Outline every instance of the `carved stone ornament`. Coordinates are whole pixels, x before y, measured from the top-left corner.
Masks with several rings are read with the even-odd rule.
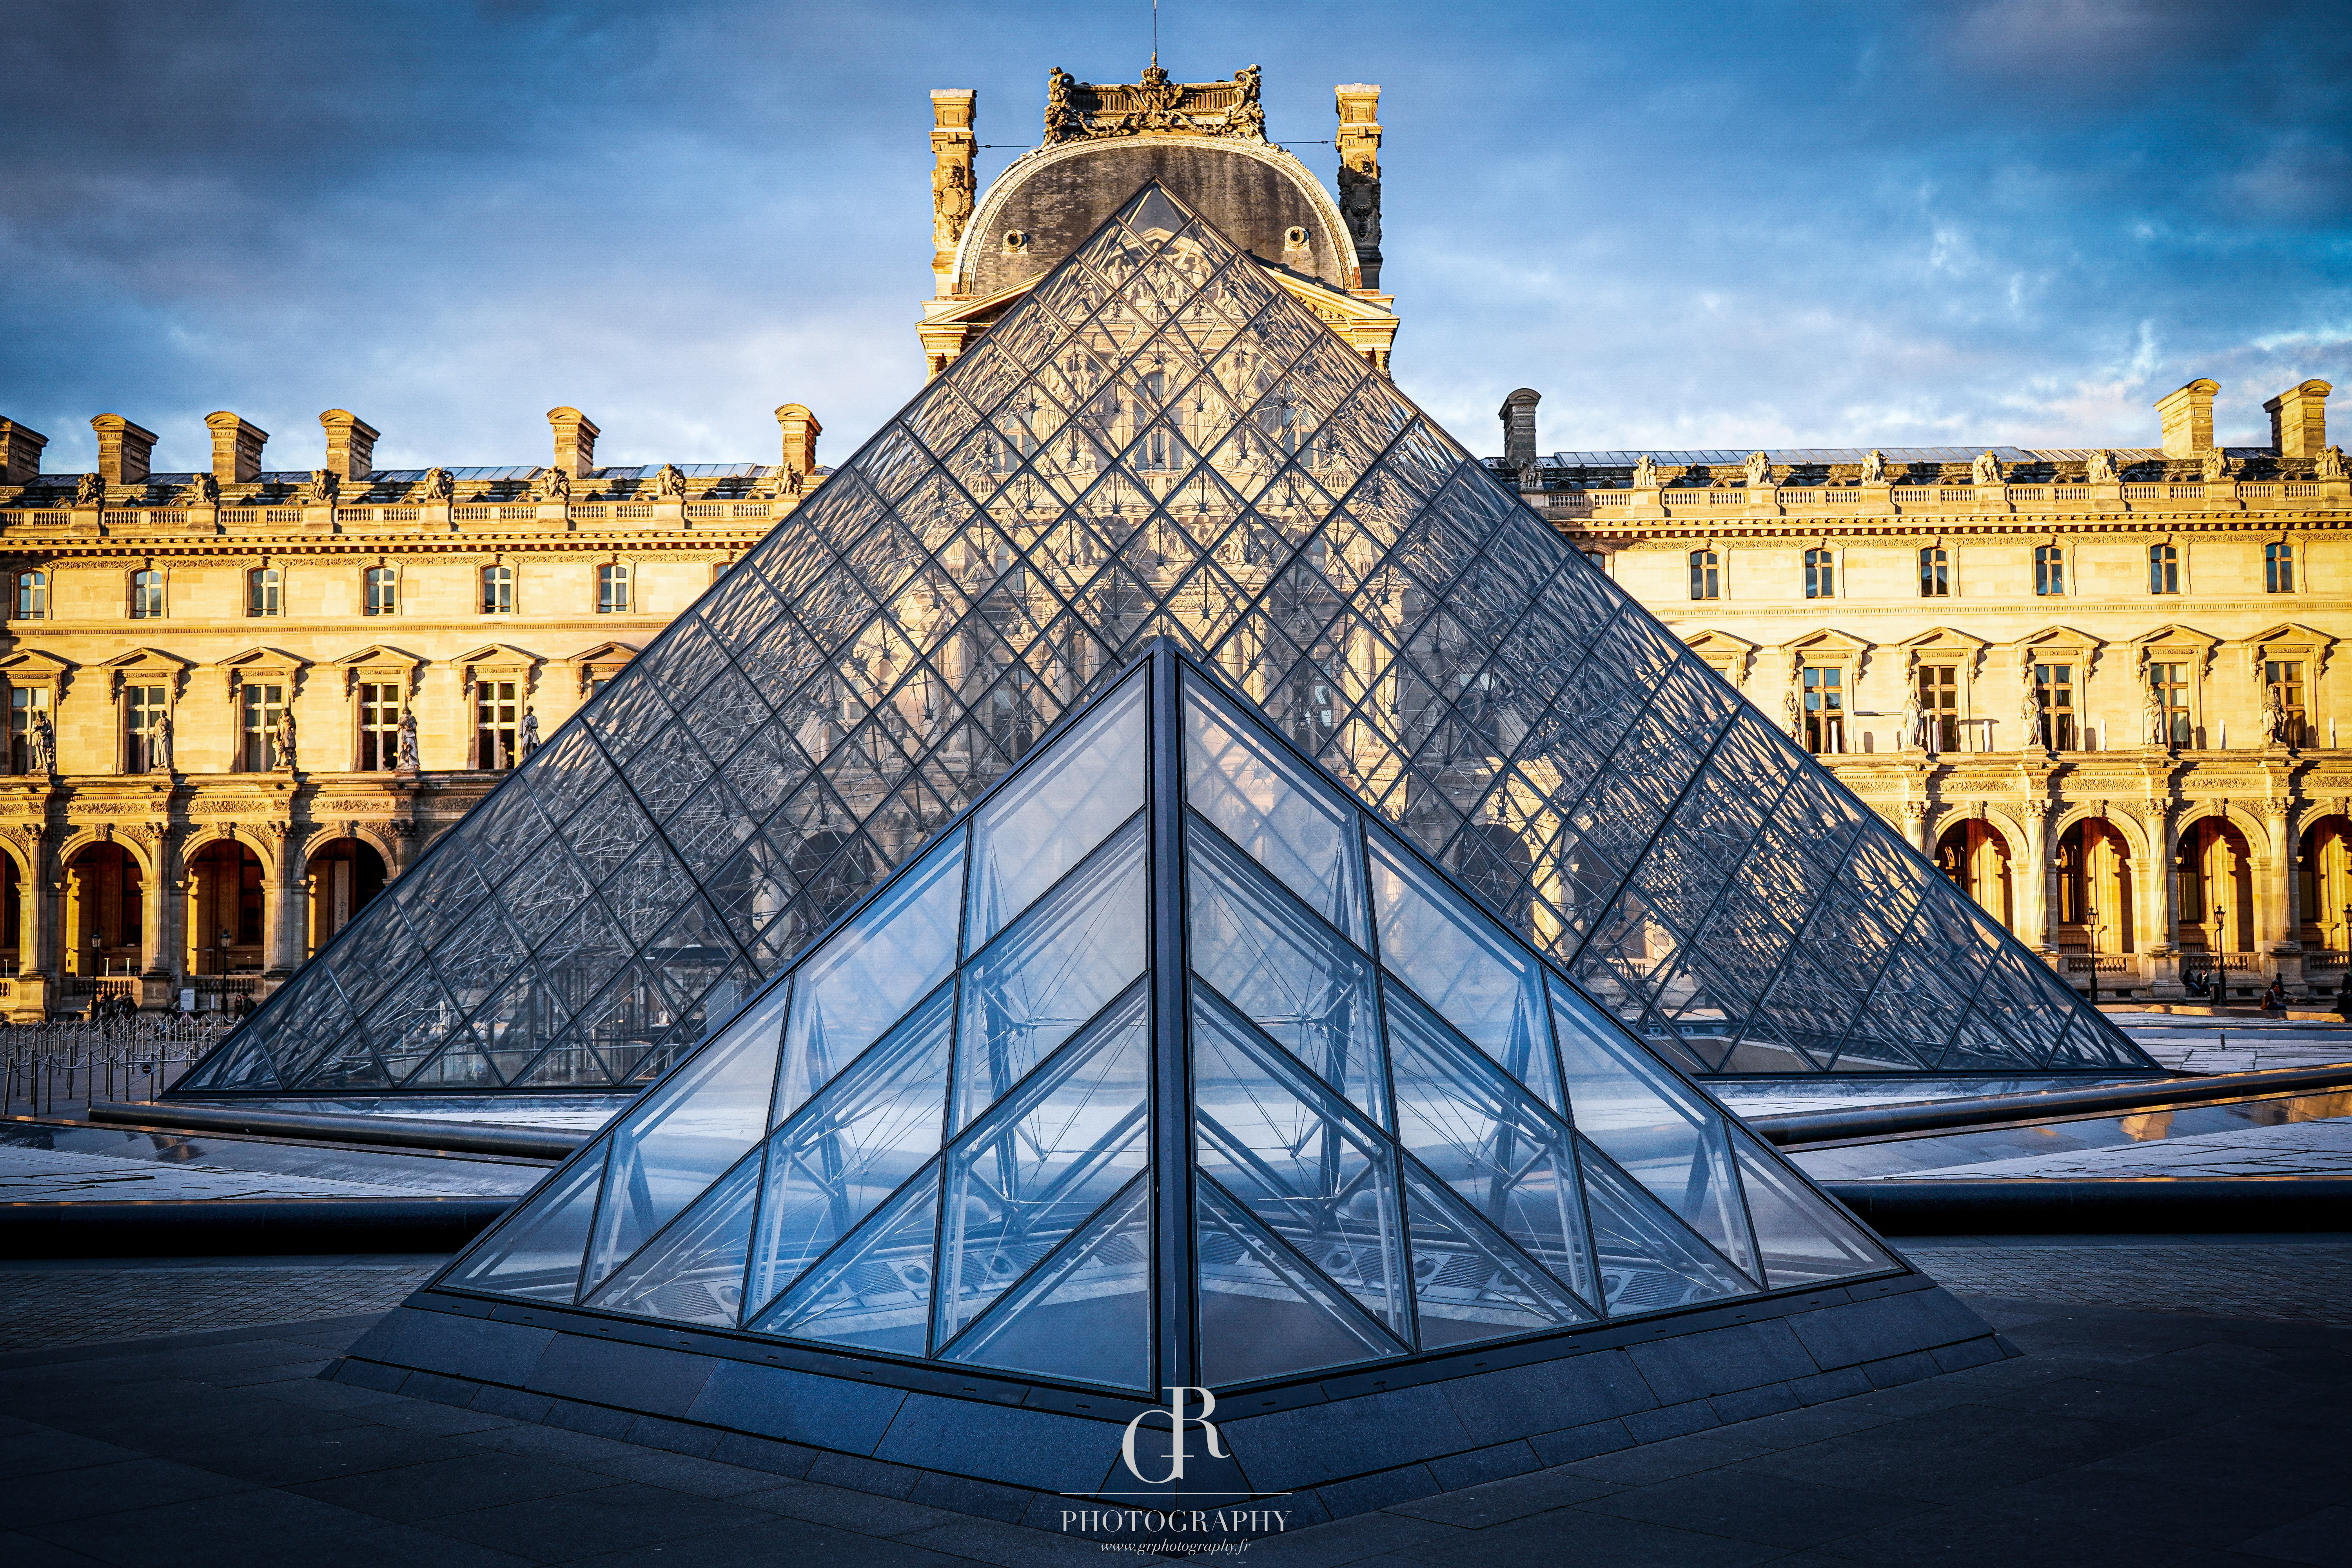
[[[1639,458],[1633,469],[1633,483],[1636,489],[1656,489],[1659,485],[1657,464],[1652,455],[1645,453]]]
[[[2315,464],[2315,477],[2320,480],[2346,479],[2345,455],[2340,445],[2330,445],[2319,453]]]
[[[973,177],[966,152],[956,148],[942,148],[934,172],[933,182],[936,248],[951,249],[961,239],[974,207]]]
[[[1342,162],[1338,172],[1339,206],[1358,248],[1377,248],[1381,239],[1381,182],[1377,173]]]
[[[569,500],[572,480],[570,475],[561,468],[551,467],[543,470],[537,482],[537,489],[541,500],[550,504],[563,504]]]
[[[88,473],[79,477],[76,484],[75,505],[84,507],[100,506],[105,501],[106,486],[101,475]]]
[[[1046,147],[1074,141],[1174,132],[1265,142],[1260,67],[1249,65],[1226,82],[1176,83],[1154,58],[1136,84],[1095,84],[1078,81],[1056,66],[1049,71],[1043,142]]]
[[[2202,456],[2201,466],[2202,479],[2208,482],[2224,482],[2230,478],[2231,461],[2224,450],[2217,447],[2209,450]]]
[[[1868,453],[1864,462],[1861,475],[1862,482],[1873,484],[1885,483],[1886,479],[1886,462],[1883,451],[1874,449]]]
[[[664,501],[676,501],[684,500],[686,487],[684,475],[675,465],[666,463],[659,468],[655,480],[655,492],[656,500]]]
[[[446,469],[436,467],[427,469],[422,480],[419,494],[422,500],[432,502],[447,501],[454,493],[454,482]]]
[[[178,499],[184,506],[205,506],[216,504],[219,495],[218,482],[213,474],[200,472],[195,475]]]
[[[2001,473],[1999,460],[1991,451],[1981,452],[1972,462],[1972,482],[1980,486],[1999,485],[2001,481]]]
[[[2170,742],[2168,714],[2161,689],[2152,682],[2146,690],[2145,710],[2146,744],[2156,747],[2168,747]]]
[[[2114,482],[2116,473],[2112,453],[2103,449],[2093,452],[2086,465],[2087,482],[2095,483]]]
[[[1771,480],[1771,464],[1768,455],[1759,450],[1751,453],[1746,461],[1744,470],[1746,487],[1751,489],[1769,488]]]
[[[300,498],[304,504],[318,506],[332,506],[339,497],[340,482],[336,475],[330,469],[321,468],[311,471],[310,479],[303,489]]]

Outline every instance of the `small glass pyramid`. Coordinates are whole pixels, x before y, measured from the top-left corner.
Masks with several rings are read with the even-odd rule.
[[[713,1043],[677,1068],[447,1271],[435,1287],[1140,1394],[1174,1383],[1232,1387],[1903,1269],[1860,1227],[1504,928],[1249,711],[1247,700],[1165,641],[1078,711],[796,964],[766,984]]]
[[[1691,1072],[2154,1070],[2154,1064],[1624,595],[1238,248],[1150,183],[859,450],[820,490],[186,1078],[174,1094],[564,1089],[648,1083],[715,1035],[857,900],[904,864],[1155,636],[1174,638],[1439,873],[1433,902],[1381,851],[1363,868],[1326,855],[1330,822],[1262,818],[1239,796],[1211,819],[1341,937],[1361,942],[1360,889],[1393,918],[1426,922],[1429,1000],[1461,1004],[1469,1042],[1556,1113],[1567,1091],[1549,1079],[1538,966],[1495,971],[1451,935],[1462,893],[1567,974],[1585,997]],[[1320,938],[1267,930],[1289,955],[1239,984],[1310,1012],[1271,1028],[1360,1114],[1380,1121],[1352,1068],[1360,1003],[1286,991]],[[1057,1044],[1071,1019],[1012,1026],[957,1075],[955,1120]],[[1065,864],[1014,868],[981,844],[971,920],[993,931]],[[868,1028],[874,998],[846,993],[811,1016],[797,1094]],[[1071,810],[1067,783],[1035,780],[1026,810],[1050,820]],[[940,962],[937,929],[905,937],[908,984]],[[1238,887],[1222,921],[1276,919]],[[1082,933],[1034,931],[1026,941],[1085,945]],[[1107,865],[1096,896],[1124,896]]]

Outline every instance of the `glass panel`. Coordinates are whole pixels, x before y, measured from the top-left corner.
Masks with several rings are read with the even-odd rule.
[[[1188,837],[1191,963],[1195,971],[1244,1014],[1376,1121],[1388,1121],[1370,963],[1271,884],[1213,830],[1196,823]]]
[[[821,1265],[805,1275],[774,1307],[747,1327],[764,1332],[913,1355],[925,1353],[938,1214],[938,1173],[935,1165],[927,1168]]]
[[[1723,1116],[1702,1108],[1695,1097],[1556,979],[1549,982],[1555,1031],[1574,1125],[1726,1256],[1753,1274],[1756,1264],[1725,1142]]]
[[[1383,965],[1414,988],[1416,994],[1556,1112],[1563,1106],[1549,1045],[1544,1005],[1536,962],[1493,931],[1487,921],[1402,853],[1374,836],[1371,840],[1371,889]]]
[[[1145,792],[1147,685],[1139,678],[1109,700],[1021,776],[1010,782],[974,818],[971,917],[966,946],[975,952],[1142,805]]]
[[[1410,1335],[1394,1175],[1387,1145],[1370,1129],[1353,1122],[1339,1104],[1213,996],[1196,989],[1193,1000],[1192,1065],[1196,1163],[1310,1263],[1402,1339]]]
[[[953,1017],[953,986],[944,984],[884,1041],[860,1058],[772,1137],[749,1291],[752,1311],[764,1305],[932,1156],[940,1147]]]
[[[1239,1205],[1205,1178],[1198,1184],[1196,1240],[1202,1374],[1212,1386],[1243,1383],[1400,1354],[1403,1347],[1392,1342],[1340,1294],[1274,1239]]]
[[[573,1301],[610,1145],[600,1140],[536,1193],[471,1249],[438,1284],[567,1305]]]
[[[948,1361],[1130,1389],[1149,1389],[1151,1374],[1151,1299],[1149,1184],[1139,1176],[1083,1231],[1069,1240],[962,1341],[941,1352]]]
[[[1419,1330],[1418,1346],[1426,1351],[1591,1321],[1594,1315],[1459,1200],[1456,1195],[1408,1156],[1403,1167],[1403,1205],[1409,1227]]]
[[[1392,990],[1387,997],[1399,1142],[1482,1217],[1587,1300],[1595,1299],[1591,1253],[1577,1194],[1571,1134],[1411,998]]]
[[[962,884],[962,834],[934,848],[922,863],[833,938],[798,971],[793,1006],[779,1071],[772,1124],[781,1123],[941,981],[954,965]]]
[[[759,1191],[761,1158],[756,1151],[660,1234],[644,1252],[605,1283],[587,1303],[604,1310],[732,1329],[738,1318],[754,1200]]]
[[[1856,1225],[1767,1152],[1746,1131],[1735,1130],[1731,1137],[1762,1256],[1764,1275],[1770,1289],[1804,1287],[1841,1278],[1884,1271],[1901,1267]]]
[[[777,986],[677,1075],[652,1091],[614,1132],[614,1174],[598,1215],[596,1239],[583,1285],[590,1290],[735,1162],[762,1132],[785,988]]]
[[[1076,1030],[1144,969],[1147,890],[1145,825],[1139,818],[1099,849],[1045,901],[1026,915],[965,971],[953,1125],[963,1127]]]
[[[1184,682],[1187,801],[1308,904],[1360,944],[1364,944],[1361,881],[1352,814],[1319,780],[1189,679]]]
[[[1140,985],[966,1134],[947,1161],[947,1207],[942,1229],[937,1341],[943,1343],[981,1313],[1105,1202],[1119,1184],[1143,1167],[1149,1061],[1148,1008]]]
[[[1754,1289],[1644,1191],[1618,1170],[1588,1142],[1581,1146],[1585,1182],[1607,1310],[1612,1314],[1661,1310],[1752,1292]]]

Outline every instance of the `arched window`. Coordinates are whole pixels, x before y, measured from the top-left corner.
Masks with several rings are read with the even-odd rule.
[[[387,566],[378,566],[366,569],[363,579],[362,613],[369,616],[391,615],[396,613],[396,570]]]
[[[132,619],[162,618],[165,611],[163,575],[160,570],[145,569],[131,573],[130,585],[131,593],[130,614]]]
[[[1834,597],[1834,553],[1828,549],[1813,549],[1804,552],[1804,595],[1808,599]]]
[[[2161,543],[2148,547],[2148,587],[2151,595],[2176,595],[2179,593],[2179,552],[2176,546],[2169,543]]]
[[[512,614],[515,608],[515,579],[513,568],[503,564],[494,564],[481,569],[481,606],[483,614]]]
[[[2065,594],[2063,551],[2062,547],[2053,544],[2035,546],[2033,553],[2034,592],[2041,596],[2057,596]]]
[[[1937,545],[1921,549],[1918,553],[1920,596],[1926,597],[1950,596],[1950,584],[1948,552],[1943,546]]]
[[[49,582],[47,571],[34,570],[17,574],[16,584],[16,619],[46,619]]]
[[[278,568],[261,567],[249,570],[247,574],[247,600],[246,612],[249,617],[276,617],[282,614],[282,575]]]
[[[630,567],[625,563],[609,563],[598,566],[597,585],[597,612],[609,614],[627,613],[630,608]]]
[[[1720,561],[1717,552],[1710,550],[1693,551],[1689,556],[1690,580],[1690,598],[1695,601],[1720,599],[1721,583]]]

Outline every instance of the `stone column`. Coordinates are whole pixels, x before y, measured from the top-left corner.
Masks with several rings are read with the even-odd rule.
[[[275,864],[265,868],[264,985],[266,991],[283,982],[301,962],[300,910],[297,903],[299,887],[291,868],[300,840],[280,830],[277,834]]]
[[[2026,802],[2020,812],[2025,826],[2025,841],[2015,879],[2020,893],[2017,935],[2035,952],[2047,954],[2053,952],[2048,914],[2053,900],[2054,871],[2048,844],[2049,803],[2042,799]]]
[[[1929,858],[1929,847],[1927,841],[1930,807],[1927,801],[1907,801],[1903,804],[1905,837],[1911,847],[1924,858]]]
[[[157,826],[142,837],[150,859],[142,880],[142,961],[139,990],[141,1007],[146,1011],[169,1007],[176,978],[171,962],[173,949],[168,910],[172,901],[167,896],[170,870],[171,837],[169,829]]]
[[[2256,873],[2268,935],[2259,943],[2259,950],[2270,954],[2274,972],[2289,996],[2299,997],[2305,993],[2300,931],[2296,844],[2289,801],[2280,799],[2268,802],[2264,823],[2270,838],[2269,866],[2264,868],[2258,860]]]

